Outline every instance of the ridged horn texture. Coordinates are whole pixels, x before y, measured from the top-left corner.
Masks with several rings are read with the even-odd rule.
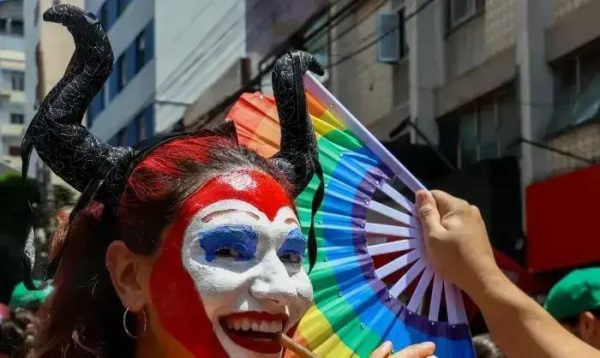
[[[294,189],[294,195],[300,194],[308,184],[313,176],[317,165],[318,151],[315,135],[307,109],[306,100],[303,83],[303,75],[308,70],[321,75],[325,72],[312,54],[300,51],[294,51],[282,56],[276,61],[272,75],[272,84],[280,121],[281,134],[280,151],[272,159],[277,166],[285,173]]]
[[[134,156],[134,150],[128,147],[113,147],[92,134],[81,124],[83,116],[90,102],[101,88],[111,72],[114,56],[107,36],[100,23],[94,15],[72,5],[63,4],[54,6],[45,12],[42,18],[46,21],[59,23],[65,26],[73,36],[75,43],[75,51],[63,77],[45,98],[30,124],[23,141],[23,174],[26,175],[32,145],[43,161],[58,175],[77,190],[83,191],[91,181],[105,178],[104,183],[96,194],[95,199],[105,203],[115,199],[120,191],[125,173]]]

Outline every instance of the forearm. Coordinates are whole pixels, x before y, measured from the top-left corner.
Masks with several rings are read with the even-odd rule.
[[[478,287],[468,290],[475,301],[482,311],[484,318],[493,337],[509,357],[598,357],[600,353],[571,334],[556,321],[539,305],[521,291],[501,273],[490,274]]]

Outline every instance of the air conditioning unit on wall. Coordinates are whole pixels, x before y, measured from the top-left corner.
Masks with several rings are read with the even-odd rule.
[[[377,15],[376,30],[376,38],[378,39],[376,49],[377,62],[392,64],[398,63],[404,55],[403,50],[403,25],[400,13],[392,12],[387,13],[381,13]]]

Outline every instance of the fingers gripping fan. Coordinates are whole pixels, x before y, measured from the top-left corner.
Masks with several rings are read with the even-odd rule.
[[[444,280],[432,270],[424,255],[420,227],[414,214],[415,208],[409,194],[425,188],[401,163],[384,148],[370,132],[316,80],[309,74],[304,76],[309,110],[318,141],[320,161],[324,172],[325,196],[315,219],[319,250],[316,264],[310,276],[314,289],[314,304],[300,323],[295,338],[322,357],[368,357],[372,351],[386,340],[392,341],[396,349],[425,341],[436,342],[436,355],[440,357],[468,357],[474,355],[461,295],[457,288]],[[228,119],[235,122],[240,142],[267,157],[277,153],[280,133],[275,104],[272,98],[259,93],[245,94],[229,113]],[[310,225],[312,198],[319,182],[315,178],[297,200],[298,210],[303,227],[306,231]]]

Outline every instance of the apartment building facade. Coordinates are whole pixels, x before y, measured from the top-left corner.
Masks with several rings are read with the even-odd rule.
[[[9,167],[16,170],[20,169],[20,143],[24,129],[25,119],[25,50],[23,16],[23,0],[6,0],[0,2],[0,162]]]
[[[600,10],[599,2],[575,0],[536,1],[492,0],[407,1],[370,2],[327,35],[336,40],[336,32],[351,30],[344,38],[331,42],[332,63],[338,64],[330,70],[330,88],[383,141],[421,177],[425,178],[429,185],[447,189],[478,204],[482,210],[495,245],[517,258],[532,271],[547,272],[600,262],[599,232],[592,217],[566,208],[581,206],[591,208],[581,199],[600,200],[599,186],[591,184],[598,179],[600,152],[598,101],[600,97],[599,27],[593,16]],[[413,147],[426,142],[430,144],[445,158],[428,157]],[[428,178],[434,166],[446,167],[446,175],[443,170]],[[386,36],[386,26],[397,30]],[[379,39],[373,47],[366,47],[374,39]]]
[[[592,16],[600,11],[598,2],[587,0],[404,0],[310,2],[312,14],[303,14],[304,22],[282,35],[281,27],[264,25],[258,33],[247,30],[247,56],[251,62],[251,79],[262,74],[259,84],[248,87],[269,92],[269,74],[260,70],[275,57],[294,47],[315,52],[328,71],[323,81],[344,104],[418,176],[430,186],[446,189],[480,206],[495,246],[537,272],[549,272],[600,262],[599,233],[590,217],[578,217],[576,212],[564,207],[580,205],[576,198],[587,193],[599,200],[600,192],[589,183],[598,175],[597,162],[600,155],[598,113],[599,83],[595,80],[600,72],[597,51],[600,31]],[[273,2],[259,6],[253,1],[246,1],[246,23],[261,24],[261,17],[277,6]],[[186,119],[187,126],[215,108],[202,99]],[[288,16],[289,8],[270,12],[267,18],[273,23]],[[224,98],[242,87],[238,78],[219,97]],[[553,199],[552,192],[560,189],[564,194]],[[569,239],[569,247],[566,251],[560,242]],[[225,113],[227,105],[217,108]]]
[[[89,0],[86,4],[86,9],[97,15],[107,31],[115,54],[115,64],[113,72],[102,90],[93,101],[88,110],[88,122],[93,133],[115,144],[132,145],[155,134],[168,132],[181,123],[185,111],[193,101],[225,71],[231,63],[238,60],[244,54],[245,40],[243,3],[231,0],[219,2],[178,1],[176,5],[172,2],[157,0]]]

